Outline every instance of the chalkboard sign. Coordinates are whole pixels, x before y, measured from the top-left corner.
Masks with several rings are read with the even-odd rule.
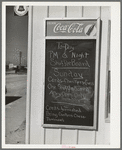
[[[100,19],[89,19],[91,20],[83,19],[76,20],[71,19],[57,20],[46,19],[45,46],[45,73],[44,96],[44,110],[43,127],[65,128],[82,129],[97,129],[97,112],[98,90],[98,81],[99,59],[99,31]]]
[[[59,40],[50,39],[46,40],[46,60],[45,65],[46,63],[45,72],[45,89],[44,120],[44,124],[70,125],[85,126],[93,126],[94,106],[94,92],[95,70],[95,56],[96,44],[96,40],[76,40],[72,39],[66,40]]]

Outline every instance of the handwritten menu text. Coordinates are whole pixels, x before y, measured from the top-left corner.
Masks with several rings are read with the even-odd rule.
[[[91,126],[93,125],[94,103],[94,95],[95,61],[95,40],[47,40],[46,43],[46,49],[45,82],[45,93],[44,116],[44,123],[49,124],[54,124],[75,125],[82,125]]]

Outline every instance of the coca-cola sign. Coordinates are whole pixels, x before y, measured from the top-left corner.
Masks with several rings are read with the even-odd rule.
[[[75,21],[67,20],[59,20],[61,21],[57,20],[58,21],[52,20],[47,20],[46,23],[46,36],[95,36],[96,34],[96,22],[95,20],[91,21],[81,21],[73,20]]]
[[[59,23],[55,25],[53,29],[53,32],[56,33],[61,33],[59,32],[63,33],[67,33],[65,32],[70,33],[82,33],[83,31],[83,26],[82,28],[83,24],[77,23],[73,23],[69,25],[63,25],[60,23]]]

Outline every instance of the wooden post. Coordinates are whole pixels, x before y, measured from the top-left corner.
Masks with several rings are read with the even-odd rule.
[[[22,52],[20,50],[20,60],[19,69],[21,69],[21,62]]]

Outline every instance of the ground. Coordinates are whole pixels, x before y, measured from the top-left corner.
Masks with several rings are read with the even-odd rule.
[[[5,123],[6,127],[5,128],[5,137],[6,135],[5,142],[7,144],[25,144],[25,136],[26,114],[26,91],[27,81],[27,77],[26,73],[21,73],[15,74],[15,72],[8,72],[6,75],[6,83],[7,91],[6,95],[7,103],[5,109],[6,107],[6,112],[5,119],[6,117]]]

